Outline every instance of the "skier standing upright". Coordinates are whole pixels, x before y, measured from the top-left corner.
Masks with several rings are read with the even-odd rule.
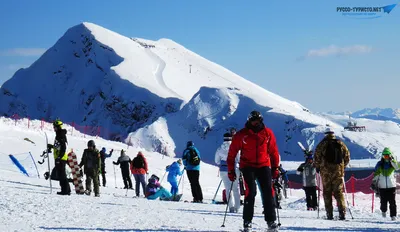
[[[106,158],[108,158],[112,156],[113,150],[112,148],[109,154],[106,154],[106,149],[104,146],[100,152],[101,164],[101,168],[102,184],[104,188],[106,185],[106,177],[105,162]]]
[[[237,213],[240,208],[240,196],[238,179],[234,180],[232,184],[228,176],[228,171],[227,160],[229,148],[232,140],[232,136],[230,133],[226,133],[222,136],[224,136],[224,141],[222,145],[217,149],[215,156],[215,163],[219,166],[220,176],[224,184],[225,188],[226,198],[229,199],[228,206],[229,204],[229,213]],[[238,167],[238,163],[240,156],[237,156],[235,163],[235,168],[236,176],[240,176],[240,172]],[[230,189],[232,185],[232,191]],[[233,198],[232,196],[232,192],[233,192]],[[229,197],[228,194],[231,194]]]
[[[95,197],[99,197],[100,196],[99,189],[99,176],[101,165],[100,153],[99,152],[96,148],[95,146],[95,142],[93,140],[89,140],[87,144],[88,148],[84,150],[81,161],[79,165],[80,167],[84,166],[84,173],[86,176],[86,189],[85,193],[90,196],[92,190],[91,186],[92,180],[93,182],[93,187],[95,195]]]
[[[117,161],[118,162],[113,162],[114,165],[120,165],[121,172],[124,184],[124,189],[132,189],[132,182],[130,176],[130,166],[131,160],[129,156],[127,155],[126,154],[124,150],[121,150],[120,156]]]
[[[339,220],[345,220],[346,206],[343,191],[345,168],[349,163],[350,159],[350,153],[346,145],[342,141],[337,139],[332,128],[327,128],[325,132],[325,137],[316,147],[314,159],[315,166],[317,171],[320,170],[323,188],[323,195],[325,204],[325,208],[328,220],[333,220],[332,192],[338,204],[339,214]]]
[[[184,173],[184,169],[181,169],[182,164],[182,160],[180,159],[177,160],[179,161],[174,162],[166,167],[166,171],[168,171],[167,181],[171,184],[171,194],[173,195],[177,195],[178,193],[178,182],[177,178],[178,174],[180,176]]]
[[[136,195],[138,198],[140,195],[140,184],[142,187],[143,195],[147,194],[146,193],[146,175],[148,172],[148,164],[146,159],[141,151],[139,151],[136,157],[132,160],[131,171],[134,176],[135,180],[136,188],[135,187]]]
[[[48,144],[47,147],[49,154],[53,148],[53,154],[55,161],[55,168],[58,177],[61,191],[56,193],[59,195],[70,195],[71,190],[66,174],[66,167],[68,156],[66,152],[67,140],[66,136],[67,132],[65,129],[61,129],[63,124],[61,120],[58,119],[53,122],[53,128],[56,134],[54,144]]]
[[[272,193],[272,179],[278,178],[279,174],[279,170],[280,156],[278,150],[274,133],[264,125],[261,113],[257,111],[252,111],[249,115],[245,127],[236,133],[230,146],[227,162],[228,166],[228,176],[231,181],[236,180],[235,163],[237,153],[241,151],[239,166],[250,193],[245,197],[243,213],[244,227],[244,231],[251,231],[254,208],[254,204],[256,192],[256,179],[259,181],[263,198],[264,214],[264,218],[267,223],[269,230],[277,230],[276,215]]]
[[[189,181],[191,186],[191,190],[193,198],[193,202],[196,203],[202,203],[203,201],[203,196],[202,191],[199,180],[200,174],[200,163],[201,159],[199,150],[195,147],[193,142],[188,140],[187,145],[187,146],[183,153],[182,160],[186,170]]]
[[[390,214],[391,220],[395,221],[397,216],[396,195],[396,181],[394,175],[395,171],[399,169],[399,165],[394,158],[392,153],[388,147],[385,147],[382,153],[382,157],[380,161],[376,165],[374,175],[373,182],[379,190],[380,199],[381,205],[380,207],[383,217],[386,217],[388,202],[389,204]]]
[[[317,197],[316,190],[317,190],[316,183],[316,169],[313,161],[313,157],[312,155],[308,155],[304,163],[303,163],[298,167],[297,172],[298,175],[302,175],[303,184],[303,188],[305,192],[306,196],[306,202],[307,210],[317,210],[318,205],[317,201]]]

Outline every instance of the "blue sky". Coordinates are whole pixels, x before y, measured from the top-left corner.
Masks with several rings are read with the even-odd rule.
[[[68,28],[85,21],[95,23],[129,37],[139,37],[154,40],[169,38],[204,57],[221,65],[252,81],[268,90],[294,101],[299,102],[313,111],[353,111],[368,107],[385,107],[400,108],[400,101],[397,93],[400,85],[400,6],[396,6],[391,13],[376,19],[356,19],[343,16],[335,11],[338,6],[382,6],[396,3],[400,0],[360,1],[312,1],[247,1],[218,0],[186,1],[173,0],[145,1],[128,0],[124,1],[52,1],[48,0],[34,1],[0,1],[0,8],[0,69],[0,84],[9,79],[18,68],[30,66],[44,50],[50,48],[65,32]]]

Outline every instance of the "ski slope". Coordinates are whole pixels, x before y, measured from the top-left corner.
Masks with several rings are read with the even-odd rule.
[[[10,161],[7,154],[18,154],[31,152],[37,162],[41,153],[45,149],[44,130],[48,133],[50,142],[54,139],[51,125],[46,124],[43,132],[39,127],[25,128],[6,118],[0,118],[0,231],[8,232],[15,231],[21,232],[30,231],[71,231],[75,232],[90,231],[237,231],[242,228],[242,207],[239,213],[228,213],[226,218],[225,227],[221,227],[224,216],[225,205],[210,204],[219,182],[218,171],[216,167],[202,163],[200,181],[204,195],[204,201],[208,204],[196,204],[181,202],[150,201],[144,198],[133,198],[134,193],[130,190],[125,198],[126,191],[115,187],[122,187],[122,181],[118,166],[114,177],[112,161],[118,157],[118,151],[106,160],[107,179],[108,187],[100,187],[101,197],[76,195],[73,190],[71,196],[59,196],[54,193],[59,190],[58,182],[53,182],[53,193],[49,194],[49,184],[41,177],[47,168],[47,164],[38,165],[41,178],[24,176]],[[375,212],[371,214],[371,195],[356,194],[356,206],[351,208],[354,220],[347,214],[348,221],[329,221],[322,219],[317,219],[317,212],[305,211],[305,202],[303,190],[290,190],[288,199],[282,202],[283,209],[279,211],[281,226],[281,231],[399,231],[399,223],[380,218],[379,204],[375,201]],[[79,160],[89,138],[93,139],[99,148],[104,147],[116,150],[127,149],[127,153],[131,158],[142,148],[138,147],[127,147],[123,144],[83,135],[74,131],[72,135],[68,132],[69,149],[74,148]],[[162,177],[166,166],[176,159],[156,153],[143,151],[149,163],[149,173]],[[259,194],[256,198],[255,215],[253,221],[254,231],[265,231],[266,225],[263,219],[261,202]],[[183,193],[183,200],[191,200],[189,183],[186,174],[179,190]],[[161,185],[170,187],[165,178]],[[325,214],[322,206],[320,216]],[[216,198],[221,201],[221,192]],[[32,142],[23,139],[29,138]]]

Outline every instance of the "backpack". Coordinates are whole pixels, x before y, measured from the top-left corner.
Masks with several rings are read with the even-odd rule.
[[[138,169],[143,168],[145,167],[144,160],[142,156],[138,156],[134,158],[132,162],[133,167]]]
[[[188,162],[190,165],[196,166],[200,164],[200,158],[197,153],[195,149],[189,149],[189,153]]]
[[[327,142],[325,153],[325,160],[327,163],[336,164],[341,164],[343,161],[343,156],[342,149],[341,145],[337,139],[328,139]]]

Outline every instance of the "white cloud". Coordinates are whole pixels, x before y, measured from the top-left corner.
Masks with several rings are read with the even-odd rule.
[[[356,54],[362,54],[369,53],[372,51],[372,47],[365,45],[355,45],[344,47],[339,47],[335,45],[331,45],[329,46],[324,48],[316,49],[312,49],[307,52],[307,54],[297,59],[299,60],[303,60],[308,58],[317,57],[323,57],[336,55],[337,56],[347,55]]]
[[[12,48],[14,49],[3,50],[5,51],[0,51],[0,55],[3,56],[39,56],[43,54],[46,50],[45,48]]]

